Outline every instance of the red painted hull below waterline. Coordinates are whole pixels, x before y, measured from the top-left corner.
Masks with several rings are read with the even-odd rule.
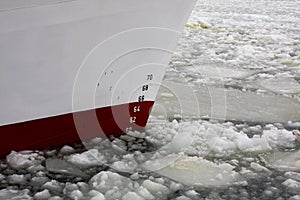
[[[84,111],[51,117],[25,122],[2,126],[0,128],[0,156],[4,156],[13,150],[18,151],[22,150],[43,149],[50,147],[59,146],[64,144],[68,144],[98,137],[104,137],[114,135],[120,135],[129,130],[141,130],[145,127],[152,107],[154,102],[150,101],[143,102],[139,102],[106,107],[100,108],[93,110]]]

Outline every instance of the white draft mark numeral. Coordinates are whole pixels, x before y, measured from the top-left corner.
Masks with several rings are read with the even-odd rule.
[[[130,117],[129,121],[131,124],[136,122],[136,117],[134,116],[132,117]]]
[[[133,111],[135,112],[133,113],[140,112],[140,106],[134,106]]]

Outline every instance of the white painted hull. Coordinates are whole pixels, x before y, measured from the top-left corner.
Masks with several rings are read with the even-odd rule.
[[[153,102],[173,52],[176,47],[177,41],[196,0],[68,0],[1,0],[0,5],[0,88],[1,94],[0,111],[0,127],[34,120],[105,107],[145,101]]]

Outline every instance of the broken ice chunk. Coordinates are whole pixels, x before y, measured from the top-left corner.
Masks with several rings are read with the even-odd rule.
[[[138,200],[144,200],[144,198],[143,198],[136,193],[134,192],[129,192],[125,194],[122,198],[122,200],[127,200],[131,199]]]
[[[101,171],[101,172],[92,177],[89,183],[91,187],[98,191],[99,191],[103,194],[104,194],[109,190],[112,188],[117,188],[120,190],[121,190],[127,187],[131,182],[131,181],[129,178],[125,177],[113,172],[107,171]]]
[[[164,196],[170,193],[169,189],[165,186],[159,183],[154,182],[150,180],[145,180],[144,182],[143,180],[142,186],[152,193],[153,195],[158,196]]]
[[[239,181],[242,179],[237,172],[233,171],[234,166],[226,163],[222,164],[216,164],[210,161],[204,159],[200,157],[181,156],[175,155],[171,155],[166,157],[146,162],[142,167],[148,170],[154,171],[159,174],[167,177],[174,180],[190,186],[218,186],[227,185],[233,182]]]
[[[80,167],[85,168],[91,167],[94,166],[99,166],[106,162],[106,159],[104,155],[96,149],[92,149],[79,154],[74,154],[68,157],[67,160],[71,163]]]
[[[276,152],[264,155],[261,156],[262,160],[269,166],[273,168],[285,171],[286,170],[300,171],[300,150],[292,152]]]
[[[1,190],[0,191],[0,199],[6,200],[13,199],[27,200],[31,200],[32,198],[29,194],[30,191],[27,189],[21,190],[7,189],[3,189]]]
[[[38,200],[45,200],[50,198],[51,196],[51,195],[47,189],[42,190],[44,191],[37,192],[34,196],[35,199]]]
[[[8,164],[12,167],[16,169],[24,169],[31,166],[38,165],[42,162],[36,159],[38,156],[38,154],[37,153],[27,152],[18,152],[12,151],[6,158]]]
[[[55,159],[47,159],[46,162],[46,167],[48,171],[52,172],[65,174],[77,176],[83,177],[87,177],[88,175],[81,170],[81,169],[74,165],[62,159],[58,159],[54,158]]]
[[[292,179],[288,179],[282,183],[287,189],[291,192],[299,193],[300,189],[300,182],[297,181]]]

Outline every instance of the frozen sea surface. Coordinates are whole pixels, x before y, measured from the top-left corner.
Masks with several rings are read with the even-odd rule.
[[[67,199],[90,199],[94,200],[111,199],[176,199],[180,200],[199,199],[285,199],[296,200],[300,199],[300,39],[300,1],[251,0],[247,1],[236,0],[214,1],[203,0],[198,2],[184,32],[163,83],[147,127],[144,132],[133,132],[112,141],[97,138],[83,145],[77,144],[41,151],[13,152],[0,162],[0,199],[48,199],[52,200]]]

